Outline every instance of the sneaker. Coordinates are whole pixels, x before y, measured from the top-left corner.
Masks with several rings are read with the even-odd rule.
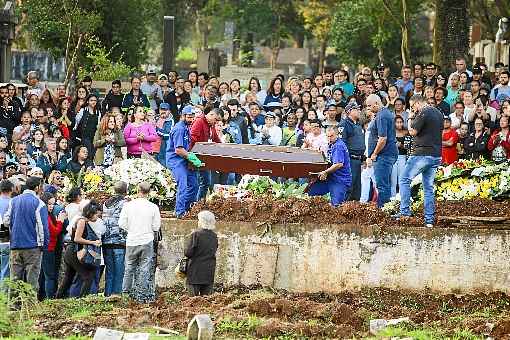
[[[428,228],[432,228],[435,226],[431,223],[426,223],[425,227]]]
[[[398,214],[395,214],[391,216],[392,218],[397,220],[409,218],[411,217],[411,215],[407,216],[409,215],[403,215],[400,213],[396,213]]]

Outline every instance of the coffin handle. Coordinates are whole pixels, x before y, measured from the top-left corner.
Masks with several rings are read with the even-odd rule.
[[[259,172],[261,173],[265,173],[272,174],[272,170],[268,169],[260,169]]]

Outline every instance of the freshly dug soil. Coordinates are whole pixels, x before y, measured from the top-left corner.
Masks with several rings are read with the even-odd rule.
[[[72,334],[91,335],[96,326],[107,327],[121,330],[147,328],[156,326],[177,330],[183,334],[189,321],[197,314],[209,314],[216,325],[216,338],[275,337],[289,333],[307,338],[361,338],[369,335],[369,319],[388,319],[408,317],[416,327],[431,327],[443,330],[450,336],[458,329],[467,329],[478,335],[486,334],[487,322],[494,325],[488,334],[497,339],[505,339],[510,336],[510,297],[502,293],[463,295],[440,295],[382,289],[369,289],[332,295],[324,293],[314,294],[292,294],[282,291],[276,292],[262,289],[250,290],[242,289],[229,289],[224,292],[202,297],[190,297],[182,292],[175,291],[162,293],[154,304],[141,305],[119,301],[113,302],[113,310],[91,315],[86,321],[61,318],[61,309],[56,306],[38,319],[36,325],[38,330],[52,336],[62,337]],[[240,327],[227,330],[219,326],[224,322],[240,322],[254,316],[259,319],[259,324],[249,329]]]
[[[385,227],[420,227],[424,225],[422,212],[415,218],[407,218],[403,220],[397,221],[376,207],[373,203],[347,202],[336,208],[332,206],[323,197],[312,197],[306,200],[294,198],[276,200],[269,196],[261,196],[254,200],[240,201],[234,198],[215,198],[211,200],[198,202],[188,214],[188,218],[194,219],[201,210],[210,210],[215,214],[218,220],[227,221],[255,221],[273,223],[304,223],[374,225]],[[510,201],[498,202],[486,199],[476,199],[463,201],[437,201],[437,216],[489,216],[493,217],[510,216]],[[451,227],[450,223],[442,222],[437,226],[444,227]]]

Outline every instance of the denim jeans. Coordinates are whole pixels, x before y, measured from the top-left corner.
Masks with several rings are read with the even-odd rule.
[[[49,299],[55,298],[55,295],[58,283],[57,281],[58,277],[58,270],[56,262],[56,256],[55,251],[44,250],[42,258],[42,266],[41,264],[43,274],[44,282],[44,289],[45,297]]]
[[[369,201],[370,199],[370,192],[372,187],[372,183],[376,184],[375,183],[374,170],[373,166],[371,167],[367,167],[361,170],[361,189],[360,202],[364,203]]]
[[[394,165],[392,170],[391,179],[391,197],[395,197],[397,193],[397,185],[399,181],[402,176],[406,163],[407,157],[406,155],[398,155],[397,161]]]
[[[200,200],[205,198],[207,194],[209,187],[211,183],[211,171],[207,170],[199,170],[198,173],[198,191],[196,201],[200,201]]]
[[[153,242],[151,241],[150,243],[136,246],[127,246],[126,248],[124,277],[123,282],[123,293],[127,293],[133,296],[138,296],[143,294],[143,291],[148,289],[148,280],[151,274],[152,259],[154,254]]]
[[[374,170],[374,174],[376,181],[376,185],[378,192],[378,200],[377,204],[379,208],[383,207],[385,203],[389,202],[391,197],[391,174],[393,166],[397,159],[397,155],[393,156],[378,156],[376,160],[373,164]]]
[[[113,294],[119,294],[122,292],[122,288],[124,273],[125,263],[125,249],[109,248],[103,248],[103,253],[105,265],[105,288],[104,295],[109,296]]]
[[[10,244],[8,243],[1,243],[0,246],[0,281],[1,281],[5,278],[9,278],[10,274],[9,266],[9,262]]]
[[[435,207],[434,184],[434,180],[436,171],[441,162],[441,157],[425,156],[411,156],[407,161],[405,168],[399,183],[401,199],[400,210],[401,215],[406,216],[410,216],[411,214],[410,206],[411,194],[410,185],[413,178],[422,173],[422,179],[424,194],[424,209],[425,223],[429,224],[434,224]]]
[[[352,184],[348,194],[348,199],[354,201],[359,201],[361,196],[361,167],[362,161],[360,160],[351,158],[350,160],[350,164],[352,180]]]

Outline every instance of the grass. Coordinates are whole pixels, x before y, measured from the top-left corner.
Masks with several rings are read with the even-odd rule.
[[[39,304],[39,310],[37,314],[41,315],[58,315],[62,317],[66,317],[77,320],[87,319],[87,318],[113,310],[113,303],[106,300],[101,296],[93,296],[91,295],[81,299],[73,298],[61,300],[46,300]]]
[[[376,337],[370,339],[380,339],[396,337],[410,337],[414,340],[441,340],[445,339],[456,340],[482,340],[484,337],[479,337],[474,334],[470,331],[465,329],[458,330],[457,329],[453,335],[449,335],[439,329],[427,328],[420,329],[420,328],[409,329],[409,327],[401,326],[403,327],[389,327],[379,332]]]

